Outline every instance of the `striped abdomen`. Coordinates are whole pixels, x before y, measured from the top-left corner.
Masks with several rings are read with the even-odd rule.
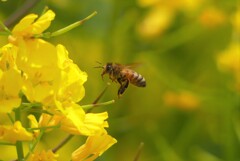
[[[144,77],[138,73],[134,71],[131,71],[131,70],[127,72],[126,75],[131,84],[135,85],[139,87],[145,87],[146,85],[146,81]]]

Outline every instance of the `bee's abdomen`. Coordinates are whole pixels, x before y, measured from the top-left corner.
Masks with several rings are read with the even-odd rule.
[[[138,73],[137,72],[133,72],[130,79],[130,82],[135,85],[139,87],[145,87],[146,85],[146,81],[144,77]]]

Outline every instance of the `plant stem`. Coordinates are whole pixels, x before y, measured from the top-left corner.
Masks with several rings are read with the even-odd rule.
[[[4,145],[13,146],[17,146],[15,144],[11,143],[4,142],[0,142],[0,145]]]
[[[133,161],[138,161],[139,158],[143,148],[144,144],[145,143],[141,142],[138,148],[138,150]]]
[[[14,124],[14,120],[11,115],[12,114],[8,113],[7,114],[12,124]]]
[[[31,148],[26,156],[25,160],[26,159],[27,160],[30,155],[34,150],[40,140],[43,135],[45,131],[46,130],[41,130],[36,140],[33,144]]]
[[[93,101],[92,105],[96,105],[97,103],[102,97],[106,91],[109,85],[104,88],[104,89],[97,98]],[[92,106],[94,107],[90,108],[86,111],[87,113],[91,112],[94,108],[95,107],[97,106]]]
[[[36,38],[49,38],[61,35],[81,25],[86,21],[88,20],[97,14],[97,13],[95,10],[93,13],[82,20],[76,22],[67,26],[52,33],[51,32],[47,32],[33,36]]]
[[[30,10],[31,10],[33,6],[37,4],[37,3],[41,1],[39,0],[26,0],[24,4],[11,15],[10,15],[4,23],[7,27],[9,27],[13,25],[15,23]]]
[[[5,32],[5,34],[9,34],[7,35],[11,34],[11,32],[0,20],[0,26]]]
[[[107,105],[111,104],[115,102],[115,100],[110,100],[112,101],[108,101],[106,102],[93,104],[85,105],[82,106],[83,109],[87,110],[93,107],[105,105]]]
[[[17,141],[16,144],[16,148],[18,159],[18,161],[23,161],[24,159],[23,145],[21,141]],[[21,121],[21,108],[19,107],[15,109],[15,121]]]
[[[55,153],[69,141],[74,135],[70,135],[72,134],[68,135],[62,142],[59,143],[61,144],[59,144],[53,149],[52,150],[53,153]]]

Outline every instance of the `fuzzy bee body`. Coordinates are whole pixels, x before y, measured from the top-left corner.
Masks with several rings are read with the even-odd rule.
[[[146,85],[146,81],[144,77],[130,68],[130,66],[127,66],[115,63],[108,63],[102,67],[103,69],[103,71],[101,75],[102,77],[106,74],[109,74],[109,77],[112,81],[117,82],[120,84],[120,87],[118,91],[118,96],[120,97],[124,92],[127,88],[129,84],[130,83],[138,87],[145,87]]]
[[[145,87],[146,85],[146,81],[144,77],[140,74],[130,69],[123,69],[121,72],[121,74],[124,78],[124,76],[128,79],[130,83],[138,87]]]

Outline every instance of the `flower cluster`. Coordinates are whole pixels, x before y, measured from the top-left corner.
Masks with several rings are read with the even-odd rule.
[[[235,80],[235,84],[232,88],[237,91],[240,92],[240,74],[239,76],[240,70],[240,48],[240,44],[239,40],[240,34],[240,25],[239,18],[240,14],[240,10],[238,7],[238,10],[234,13],[233,14],[231,18],[232,32],[233,37],[231,41],[228,45],[228,47],[219,53],[217,59],[217,64],[220,70],[232,73],[233,76]]]
[[[86,143],[80,146],[77,150],[72,153],[72,161],[89,160],[93,160],[100,155],[117,141],[109,135],[105,129],[109,126],[106,120],[108,117],[108,112],[96,113],[89,113],[85,112],[82,106],[77,103],[85,96],[85,90],[83,85],[87,79],[87,74],[79,69],[68,56],[68,52],[64,46],[60,44],[56,46],[42,39],[43,33],[50,25],[55,16],[53,11],[49,10],[39,17],[35,14],[30,14],[25,17],[10,31],[5,28],[9,34],[8,39],[9,43],[0,48],[0,113],[8,115],[12,123],[11,125],[0,125],[0,139],[1,143],[15,145],[17,150],[18,160],[57,160],[58,155],[52,149],[42,149],[42,151],[37,151],[34,149],[41,138],[42,135],[51,130],[58,128],[72,135],[83,135],[88,137]],[[34,109],[42,113],[38,119],[33,115],[28,115],[31,128],[24,128],[20,115],[25,111],[30,111]],[[21,146],[23,141],[35,146],[30,146],[29,152],[25,155]]]

